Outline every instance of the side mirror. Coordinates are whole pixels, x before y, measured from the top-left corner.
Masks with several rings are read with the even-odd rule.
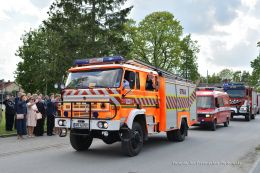
[[[216,104],[216,107],[219,108],[221,106],[218,104]]]
[[[61,84],[60,87],[62,90],[66,87],[65,86],[64,84]]]

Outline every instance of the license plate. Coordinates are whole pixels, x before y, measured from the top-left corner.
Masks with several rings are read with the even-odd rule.
[[[89,128],[89,124],[87,123],[73,123],[73,127],[76,128],[80,128],[85,129]]]

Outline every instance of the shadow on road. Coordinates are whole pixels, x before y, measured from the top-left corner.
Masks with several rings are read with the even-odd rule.
[[[196,131],[202,131],[215,132],[215,131],[213,131],[209,128],[211,127],[205,126],[206,127],[195,126],[191,126],[193,127],[189,128],[189,130]],[[226,126],[225,128],[223,124],[218,124],[217,127],[216,131],[217,131],[221,129],[226,128]]]
[[[120,158],[124,157],[125,158],[129,158],[123,154],[121,150],[121,142],[116,142],[116,143],[109,145],[100,143],[97,145],[93,144],[88,151],[81,152],[73,151],[74,155],[85,157],[85,156],[92,157],[100,157],[109,159],[114,158]],[[168,147],[172,147],[172,145],[179,143],[177,142],[170,142],[168,141],[165,133],[161,133],[161,134],[149,137],[149,140],[144,142],[144,145],[142,150],[140,154],[142,155],[148,152],[153,151],[153,152],[158,149],[158,150],[162,147],[167,145]]]

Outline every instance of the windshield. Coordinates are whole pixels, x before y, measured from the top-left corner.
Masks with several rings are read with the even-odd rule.
[[[245,90],[227,90],[226,92],[228,93],[231,98],[241,98],[245,96]]]
[[[66,82],[65,87],[68,88],[75,89],[94,88],[116,88],[120,87],[120,83],[122,76],[122,69],[103,69],[101,70],[95,70],[80,72],[74,72],[70,73]]]
[[[197,108],[214,108],[214,98],[210,96],[198,96],[197,99]]]

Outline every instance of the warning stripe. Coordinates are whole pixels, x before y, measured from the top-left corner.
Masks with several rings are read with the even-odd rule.
[[[176,99],[176,96],[166,96],[166,108],[169,109],[178,109],[189,108],[194,102],[196,98],[196,92],[195,89],[189,97],[177,97]]]

